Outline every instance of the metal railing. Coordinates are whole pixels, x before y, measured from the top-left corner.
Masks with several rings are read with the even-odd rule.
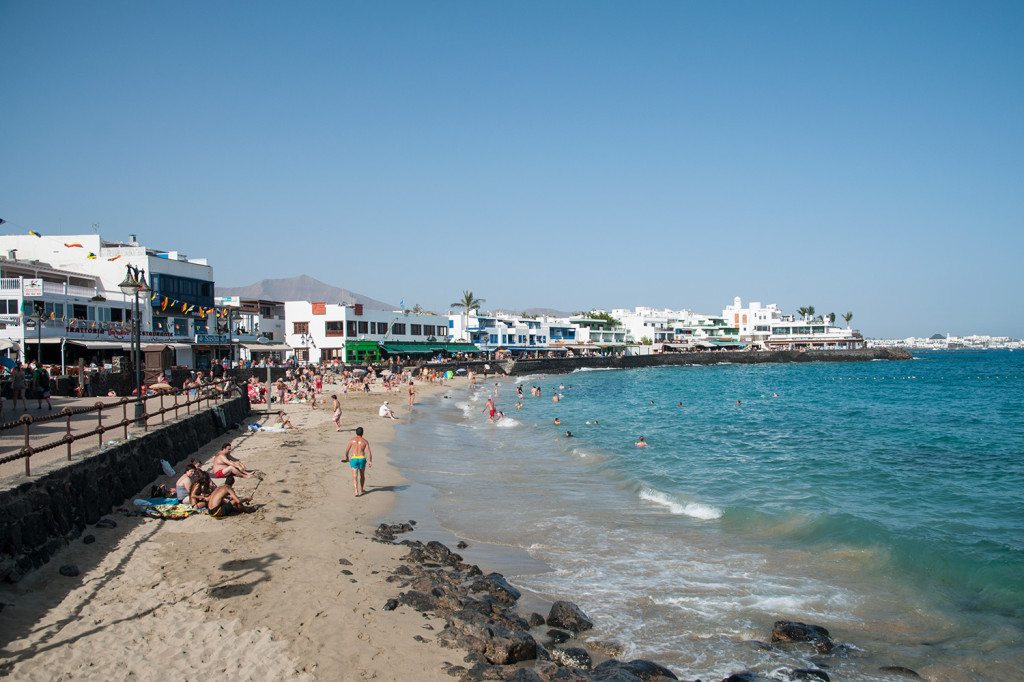
[[[30,462],[32,455],[66,445],[68,462],[72,460],[72,443],[91,437],[98,437],[98,446],[103,447],[105,432],[123,428],[123,438],[128,440],[128,428],[134,423],[140,423],[147,432],[150,418],[159,416],[161,425],[166,422],[166,414],[173,411],[176,419],[184,408],[189,415],[194,404],[200,412],[204,400],[208,409],[215,402],[221,402],[229,398],[234,390],[244,395],[244,390],[233,381],[223,380],[194,389],[176,389],[139,397],[124,397],[113,403],[96,402],[92,407],[65,408],[59,412],[49,415],[34,416],[26,414],[14,421],[0,425],[0,433],[20,428],[24,430],[24,445],[14,454],[0,457],[0,465],[21,459],[25,459],[25,476],[31,476]],[[32,445],[32,425],[58,420],[66,419],[66,431],[63,436],[41,445]],[[97,421],[94,429],[72,433],[72,417],[95,412]],[[121,419],[106,425],[103,424],[104,409],[108,414],[121,408]],[[160,407],[152,412],[147,411],[147,401],[158,399]],[[133,410],[129,417],[129,405],[141,404],[141,410]],[[193,390],[197,392],[193,398],[188,395]],[[173,404],[165,404],[169,398],[173,398]]]

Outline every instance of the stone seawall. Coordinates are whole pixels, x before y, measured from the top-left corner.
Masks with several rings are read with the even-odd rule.
[[[176,464],[239,423],[251,412],[247,397],[241,396],[226,401],[215,407],[151,430],[145,434],[89,455],[85,459],[54,468],[34,479],[0,493],[0,580],[16,583],[27,571],[45,564],[54,553],[70,541],[81,535],[84,529],[131,498],[136,497],[152,481],[162,475],[160,459]],[[224,413],[224,424],[217,412],[218,408]]]
[[[848,362],[880,359],[887,360],[906,360],[912,358],[911,353],[903,349],[878,348],[852,350],[804,351],[721,351],[664,353],[648,355],[609,357],[547,358],[510,361],[494,364],[510,375],[567,373],[579,368],[632,368],[681,365],[744,364],[813,362]]]

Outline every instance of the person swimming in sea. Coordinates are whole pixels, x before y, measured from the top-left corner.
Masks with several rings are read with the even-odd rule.
[[[572,433],[572,432],[567,430],[565,433],[565,437],[570,438],[574,437]]]
[[[556,425],[561,425],[561,421],[559,417],[555,417],[553,421],[553,424]]]
[[[648,447],[648,443],[646,441],[644,436],[640,436],[637,442],[634,443],[635,447]]]

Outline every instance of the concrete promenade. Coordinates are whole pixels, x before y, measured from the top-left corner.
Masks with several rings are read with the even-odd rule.
[[[48,410],[44,400],[42,410],[37,409],[37,400],[28,400],[29,409],[14,411],[12,401],[4,400],[0,424],[7,425],[27,414],[33,417],[47,416],[58,413],[66,407],[74,409],[92,407],[99,403],[105,404],[101,415],[95,411],[71,416],[71,434],[82,434],[95,429],[101,421],[103,425],[109,427],[123,420],[125,412],[120,403],[121,397],[104,397],[86,398],[52,397],[53,410]],[[71,459],[69,463],[66,444],[31,456],[31,477],[25,477],[25,460],[21,459],[0,464],[0,490],[5,490],[72,462],[79,461],[95,452],[100,443],[100,437],[94,435],[71,443]],[[59,417],[48,421],[30,425],[30,442],[34,448],[61,439],[67,432],[67,417]],[[0,431],[0,458],[16,454],[25,445],[24,426],[19,425]],[[147,398],[146,411],[151,414],[146,423],[150,429],[176,420],[173,410],[161,416],[152,414],[161,408],[161,396]],[[207,400],[186,409],[183,396],[178,395],[179,416],[183,417],[207,409]],[[102,436],[104,444],[114,441],[123,441],[125,436],[123,428],[118,427],[105,432]],[[145,427],[133,423],[128,429],[129,436],[145,432]],[[174,406],[174,395],[165,395],[162,399],[163,407]],[[134,417],[135,403],[128,403],[127,414],[129,419]],[[211,405],[217,405],[221,401],[213,400]]]

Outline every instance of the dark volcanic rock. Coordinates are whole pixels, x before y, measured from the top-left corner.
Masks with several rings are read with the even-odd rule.
[[[91,534],[89,534],[84,536],[82,540],[84,544],[91,544],[95,542],[96,540],[95,536]]]
[[[824,682],[831,682],[830,676],[824,671],[816,669],[795,669],[789,672],[789,677],[793,679],[806,680],[821,680]]]
[[[732,674],[722,680],[722,682],[770,682],[769,678],[766,678],[752,671],[744,671]]]
[[[521,596],[520,591],[510,585],[501,574],[496,573],[492,573],[475,581],[471,586],[471,590],[475,592],[486,592],[502,603],[510,605],[515,603]]]
[[[494,625],[487,629],[489,637],[484,654],[488,661],[495,664],[509,664],[537,658],[536,640],[528,633],[514,630],[501,626]]]
[[[97,521],[95,525],[96,528],[101,528],[108,529],[113,528],[117,526],[117,524],[113,519],[104,518]]]
[[[339,564],[345,566],[351,566],[352,562],[344,558],[340,558],[342,559],[339,559]]]
[[[567,647],[562,649],[556,648],[550,652],[552,660],[563,666],[581,669],[589,669],[592,665],[592,659],[589,653],[585,649],[578,647]]]
[[[528,621],[531,627],[541,626],[545,624],[545,618],[539,613],[534,612],[530,614]]]
[[[588,630],[593,628],[593,623],[583,612],[577,605],[569,601],[556,601],[552,606],[546,621],[548,625],[565,629],[577,633]]]
[[[879,668],[879,672],[892,675],[899,675],[913,679],[923,679],[917,672],[909,668],[902,666],[884,666]]]
[[[437,600],[433,595],[413,590],[412,591],[404,592],[399,595],[398,600],[400,603],[405,604],[420,612],[433,611],[437,606]]]
[[[456,548],[459,549],[464,549],[468,548],[468,544],[464,541],[461,541],[456,544]]]
[[[551,641],[557,644],[567,641],[572,637],[571,633],[558,629],[553,628],[548,630],[546,634],[551,638]]]
[[[80,575],[80,570],[76,565],[72,564],[68,564],[60,567],[59,570],[60,575],[68,577],[75,577]]]
[[[388,611],[392,611],[396,609],[399,603],[398,599],[392,598],[387,600],[382,610]]]
[[[823,627],[794,621],[780,621],[775,622],[771,636],[771,642],[800,643],[811,643],[819,651],[825,653],[832,651],[834,644],[827,629]]]
[[[667,668],[656,663],[641,659],[637,659],[629,662],[610,660],[600,664],[593,671],[595,680],[617,680],[621,678],[610,676],[619,673],[624,673],[646,682],[651,681],[660,682],[664,680],[678,680],[677,676]],[[630,679],[623,676],[623,680]]]

